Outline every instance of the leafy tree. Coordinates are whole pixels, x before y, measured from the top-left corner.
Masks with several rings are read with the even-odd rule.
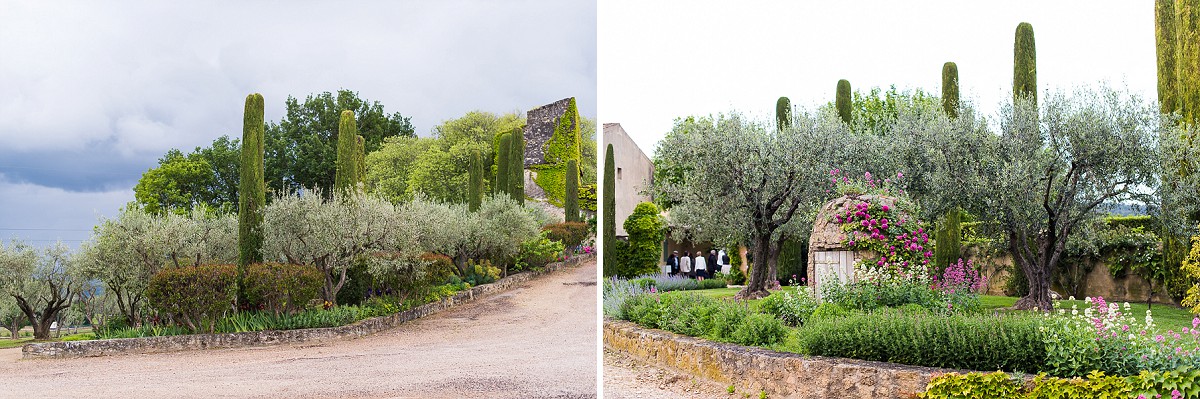
[[[355,170],[354,174],[357,179],[355,182],[356,185],[364,182],[366,173],[365,164],[365,139],[360,135],[355,135]]]
[[[13,298],[20,309],[34,329],[34,338],[39,340],[50,339],[50,325],[56,321],[60,313],[71,306],[74,299],[84,280],[79,277],[76,268],[69,255],[67,246],[60,242],[39,252],[26,244],[19,242],[11,242],[7,246],[0,244],[0,289],[4,294]]]
[[[580,217],[578,204],[579,200],[579,181],[578,162],[575,160],[568,160],[566,169],[565,182],[566,193],[564,197],[564,210],[566,222],[581,222]]]
[[[267,186],[277,194],[296,192],[305,189],[316,189],[328,197],[332,196],[336,176],[337,140],[341,112],[348,109],[354,113],[357,133],[364,137],[364,153],[369,154],[379,149],[386,137],[416,137],[409,118],[397,113],[388,114],[381,103],[360,98],[356,92],[348,90],[340,90],[335,93],[326,92],[307,96],[302,103],[293,97],[287,98],[285,116],[277,123],[270,123],[266,125],[265,161]]]
[[[603,276],[613,276],[618,272],[615,227],[615,168],[613,146],[609,144],[606,150],[604,169],[603,200],[603,225],[602,229],[603,239]]]
[[[19,339],[19,331],[27,322],[27,318],[17,303],[14,298],[8,296],[0,297],[0,327],[8,330],[10,334],[10,339],[14,340]]]
[[[375,196],[367,196],[355,201],[344,201],[341,193],[328,201],[319,193],[309,193],[304,195],[289,195],[278,197],[266,208],[264,220],[265,232],[264,252],[269,259],[280,259],[291,264],[315,266],[325,277],[321,298],[335,304],[337,293],[346,282],[347,272],[353,260],[365,254],[380,251],[412,251],[417,245],[404,241],[417,236],[407,226],[399,224],[394,205]]]
[[[346,110],[341,112],[341,118],[338,133],[335,184],[336,189],[348,194],[354,193],[359,179],[356,173],[358,168],[357,143],[357,135],[354,111]]]
[[[187,217],[175,214],[153,215],[134,207],[127,207],[114,219],[101,220],[90,239],[82,244],[76,259],[80,273],[89,280],[98,280],[103,284],[106,294],[115,297],[117,308],[129,323],[139,325],[143,318],[144,294],[151,277],[164,268],[194,267],[202,264],[235,262],[238,254],[235,227],[237,220],[232,214],[212,214],[202,207],[195,208]]]
[[[151,169],[144,173],[134,188],[135,198],[148,212],[159,214],[170,212],[186,214],[196,205],[206,203],[206,193],[215,178],[212,167],[206,160],[198,156],[185,156],[179,151],[173,149],[160,159],[157,167]]]
[[[1028,97],[1036,109],[1038,96],[1037,89],[1036,49],[1033,30],[1031,24],[1023,22],[1017,26],[1014,44],[1014,65],[1013,86],[1014,104],[1020,97]]]
[[[985,175],[967,179],[988,206],[976,208],[975,213],[998,222],[1008,242],[1009,251],[1029,282],[1030,292],[1014,305],[1023,309],[1050,309],[1049,280],[1058,266],[1068,240],[1077,227],[1107,205],[1134,200],[1147,201],[1144,188],[1154,186],[1158,166],[1156,144],[1160,128],[1155,107],[1149,107],[1124,93],[1106,89],[1099,91],[1080,91],[1071,96],[1056,93],[1044,102],[1040,124],[1037,108],[1030,99],[1020,98],[1014,106],[1007,108],[1001,118],[1002,132],[993,151],[996,168]]]
[[[816,118],[806,115],[794,118],[794,123],[783,131],[769,128],[763,123],[748,120],[737,114],[715,118],[690,118],[677,120],[672,132],[660,144],[661,148],[681,149],[660,154],[667,163],[688,171],[677,179],[654,180],[653,189],[656,197],[660,194],[676,202],[671,209],[673,224],[690,226],[691,237],[725,246],[737,243],[749,243],[756,263],[747,286],[737,296],[744,298],[754,298],[768,295],[766,281],[776,279],[780,247],[803,222],[804,215],[820,203],[826,187],[824,181],[830,168],[820,160],[826,148],[832,147],[829,133],[843,129],[844,123],[830,117]]]
[[[239,250],[237,274],[238,294],[244,292],[243,279],[248,265],[262,262],[263,258],[263,215],[262,211],[265,205],[264,158],[264,100],[260,93],[248,95],[245,106],[242,145],[242,152],[239,169],[238,246]]]
[[[366,192],[379,195],[395,203],[411,200],[411,192],[423,192],[421,187],[416,187],[410,191],[410,178],[426,152],[436,147],[437,140],[433,138],[422,138],[402,136],[388,137],[379,150],[366,155],[367,173],[365,180]],[[423,172],[423,176],[416,178],[414,182],[419,186],[427,186],[431,177],[428,172]],[[421,165],[421,169],[428,169],[427,165]]]
[[[626,253],[621,257],[626,263],[620,265],[619,276],[631,277],[654,272],[661,254],[665,233],[666,226],[665,222],[659,214],[659,208],[650,202],[644,202],[638,204],[623,225],[628,235],[628,244],[625,248]]]

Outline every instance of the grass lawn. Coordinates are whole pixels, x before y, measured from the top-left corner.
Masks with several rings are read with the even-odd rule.
[[[1161,304],[1156,304],[1149,308],[1155,323],[1161,331],[1169,330],[1178,331],[1184,327],[1191,328],[1194,316],[1186,309],[1171,305]],[[1018,298],[1014,297],[984,295],[980,297],[983,309],[989,310],[1009,307],[1013,306]],[[695,290],[691,292],[718,299],[732,298],[741,288],[721,288],[719,289]],[[1130,303],[1132,316],[1139,323],[1143,321],[1148,307],[1145,303]],[[1071,309],[1072,305],[1077,306],[1081,312],[1088,306],[1083,300],[1068,301],[1056,301],[1057,309]],[[757,309],[757,305],[760,300],[754,300],[749,302],[752,308]],[[784,287],[785,290],[794,290],[794,287]]]
[[[96,338],[94,334],[90,332],[90,327],[88,328],[79,328],[80,333],[65,335],[59,338],[51,338],[50,340],[42,342],[67,341],[71,341],[95,339]],[[14,340],[6,337],[4,338],[0,338],[0,349],[4,349],[21,346],[27,343],[35,342],[32,337],[24,337]],[[64,334],[67,332],[64,328]]]
[[[5,349],[15,347],[19,347],[34,340],[31,338],[22,338],[17,340],[9,339],[0,339],[0,349]]]

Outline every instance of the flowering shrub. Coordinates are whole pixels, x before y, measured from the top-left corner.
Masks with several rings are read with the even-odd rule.
[[[933,276],[934,287],[940,291],[952,294],[958,292],[981,293],[986,287],[986,276],[981,276],[973,265],[973,262],[969,260],[965,262],[960,258],[957,263],[952,263],[946,267],[941,276]]]
[[[1168,371],[1187,367],[1193,369],[1200,368],[1200,318],[1195,318],[1191,328],[1184,327],[1179,331],[1157,332],[1151,312],[1147,310],[1145,317],[1140,320],[1131,315],[1128,302],[1122,306],[1105,302],[1101,297],[1084,299],[1090,306],[1082,311],[1073,306],[1071,310],[1059,309],[1061,317],[1050,318],[1042,328],[1047,351],[1047,363],[1044,371],[1060,376],[1082,376],[1094,369],[1117,375],[1133,375],[1142,370]]]
[[[625,280],[614,276],[604,280],[603,287],[602,302],[603,312],[605,316],[621,319],[630,319],[627,315],[622,312],[624,303],[631,298],[650,291],[648,289],[631,280]]]
[[[796,286],[796,291],[781,290],[773,293],[761,301],[759,305],[760,311],[773,316],[789,326],[801,326],[810,317],[818,306],[818,302],[812,293],[812,288],[807,286]]]
[[[933,256],[932,247],[929,241],[929,235],[923,223],[910,216],[918,214],[915,204],[903,197],[903,189],[897,187],[904,174],[898,173],[895,181],[888,179],[876,181],[868,171],[861,180],[842,175],[840,170],[834,168],[831,172],[831,182],[838,192],[850,195],[871,193],[877,195],[859,197],[863,199],[844,212],[833,216],[833,222],[837,223],[846,234],[844,245],[852,250],[873,254],[855,264],[855,271],[859,278],[866,280],[891,279],[896,278],[919,281],[928,281],[928,266]]]
[[[724,279],[716,279],[716,278],[701,280],[694,279],[683,276],[677,276],[660,274],[647,274],[634,279],[630,280],[645,289],[655,287],[657,291],[661,292],[703,289],[721,288],[725,288],[727,283]]]
[[[870,279],[844,283],[834,278],[821,285],[821,296],[824,301],[837,304],[848,309],[865,310],[872,310],[884,307],[894,308],[909,305],[919,306],[933,313],[944,314],[969,313],[980,311],[981,305],[978,294],[972,292],[960,290],[952,293],[935,289],[934,285],[917,280],[899,279]]]

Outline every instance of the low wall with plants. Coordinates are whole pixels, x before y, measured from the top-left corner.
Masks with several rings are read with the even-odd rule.
[[[512,275],[489,284],[479,285],[438,301],[386,316],[377,317],[338,327],[290,330],[278,330],[220,334],[204,334],[80,341],[32,343],[24,345],[22,350],[24,359],[53,358],[72,358],[127,354],[139,354],[204,349],[230,348],[326,341],[366,336],[395,327],[403,323],[437,313],[497,293],[506,291],[531,280],[540,275],[579,264],[594,258],[594,254],[571,258],[567,261],[548,264],[542,271],[528,271]]]
[[[717,342],[675,334],[666,331],[646,329],[627,321],[605,319],[603,335],[605,348],[624,353],[648,363],[677,370],[688,375],[734,386],[740,391],[762,391],[773,397],[899,398],[908,397],[924,391],[927,385],[934,377],[951,370],[877,362],[782,353],[764,349]]]

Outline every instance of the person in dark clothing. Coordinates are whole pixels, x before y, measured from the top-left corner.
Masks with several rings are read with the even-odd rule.
[[[709,269],[710,277],[713,273],[721,271],[719,266],[717,254],[715,249],[710,249],[709,255],[707,257],[707,265],[709,265]]]
[[[669,256],[666,262],[670,269],[669,275],[678,275],[680,271],[679,264],[679,260],[678,251],[673,251]]]

